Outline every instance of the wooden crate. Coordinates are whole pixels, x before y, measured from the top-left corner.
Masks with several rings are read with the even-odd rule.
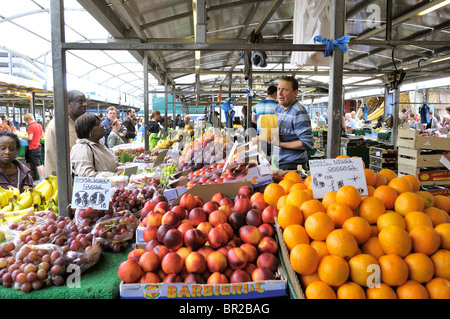
[[[419,149],[414,149],[399,147],[398,150],[398,164],[402,166],[409,166],[413,168],[440,167],[445,167],[440,161],[442,156],[442,152],[434,153],[436,152],[429,152]]]
[[[413,130],[399,129],[398,132],[397,147],[401,147],[413,149],[424,149],[437,150],[450,151],[450,138],[438,137],[434,137],[420,136],[419,131]]]

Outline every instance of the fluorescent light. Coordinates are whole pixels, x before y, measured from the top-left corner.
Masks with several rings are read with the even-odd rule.
[[[450,0],[445,0],[447,1],[443,1],[438,4],[427,9],[417,14],[420,16],[425,15],[438,9],[449,4],[450,4]]]
[[[199,61],[201,56],[201,51],[195,51],[195,60]]]
[[[432,61],[432,63],[435,63],[443,61],[450,59],[450,55],[449,57],[442,58],[437,60]]]

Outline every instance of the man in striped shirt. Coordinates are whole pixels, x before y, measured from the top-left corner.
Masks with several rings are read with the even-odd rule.
[[[275,112],[277,116],[278,126],[278,137],[272,137],[273,151],[273,156],[274,164],[279,168],[285,170],[297,170],[297,165],[302,165],[305,169],[308,159],[306,151],[313,148],[314,141],[313,140],[310,116],[305,108],[297,101],[298,89],[298,81],[294,78],[290,76],[283,76],[280,81],[277,89],[278,101],[280,105]]]
[[[257,124],[257,135],[260,136],[260,123],[259,121],[260,115],[275,114],[275,110],[279,105],[276,99],[277,97],[277,87],[274,85],[270,85],[267,90],[267,98],[257,103],[254,108],[252,112],[252,122]],[[266,153],[270,158],[271,152],[271,145],[265,141],[261,141],[261,145],[262,151]]]

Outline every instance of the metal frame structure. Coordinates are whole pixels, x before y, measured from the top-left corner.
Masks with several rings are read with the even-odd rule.
[[[242,77],[241,71],[235,69],[240,61],[239,52],[258,51],[274,52],[313,51],[320,52],[325,50],[325,44],[295,44],[282,37],[292,25],[292,19],[284,21],[275,38],[270,38],[259,44],[250,44],[245,42],[245,30],[252,29],[261,31],[265,28],[272,17],[286,3],[292,4],[293,1],[270,0],[212,1],[198,0],[189,8],[190,1],[178,1],[181,5],[189,7],[187,11],[164,17],[156,21],[146,21],[145,17],[150,15],[147,6],[151,2],[112,0],[77,0],[80,4],[110,32],[112,38],[109,43],[66,43],[64,37],[63,0],[51,0],[52,50],[53,62],[55,115],[57,126],[62,132],[57,134],[56,148],[58,156],[57,176],[70,176],[69,160],[66,148],[68,137],[63,128],[67,127],[67,118],[64,106],[65,97],[65,53],[72,50],[127,50],[143,64],[144,80],[144,109],[146,125],[148,121],[148,75],[155,77],[164,88],[166,115],[168,111],[167,91],[176,96],[185,104],[195,103],[198,109],[201,94],[208,95],[218,92],[231,97],[233,85],[255,85],[252,75],[247,82],[237,79]],[[336,49],[332,56],[329,71],[313,70],[250,70],[253,76],[259,72],[270,77],[262,83],[269,83],[284,73],[300,77],[320,74],[329,75],[328,91],[330,99],[327,112],[332,115],[329,129],[327,154],[331,157],[338,155],[343,93],[353,90],[358,87],[343,87],[343,77],[352,74],[365,74],[374,78],[378,75],[390,75],[394,69],[408,67],[409,81],[415,81],[426,76],[442,77],[450,68],[449,62],[435,62],[450,55],[450,42],[432,36],[438,32],[445,31],[450,28],[449,18],[436,26],[436,30],[423,30],[404,37],[393,37],[393,30],[418,13],[444,1],[438,0],[421,2],[404,12],[393,4],[394,0],[376,1],[371,0],[357,1],[332,0],[332,38],[336,39],[345,34],[345,24],[348,19],[374,3],[381,3],[386,9],[386,23],[375,29],[368,30],[352,35],[349,47],[360,54],[351,54],[350,63],[344,65],[343,53]],[[245,7],[248,11],[243,26],[235,38],[208,37],[208,12],[233,8],[238,6]],[[194,20],[192,36],[170,37],[158,36],[153,33],[163,32],[167,23],[184,22],[187,18]],[[60,194],[59,210],[63,215],[70,201],[70,179],[58,178]],[[392,50],[391,62],[375,66],[361,61],[374,58]],[[204,90],[200,78],[200,74],[213,74],[224,77],[215,80],[210,91]],[[195,81],[187,86],[179,86],[176,79],[188,73],[195,74]],[[183,52],[181,57],[170,61],[190,66],[176,69],[166,62],[172,52]],[[201,55],[207,52],[225,52],[224,64],[208,55]],[[171,6],[173,1],[153,1],[154,7]],[[394,53],[408,53],[397,66]],[[282,58],[272,62],[284,65],[288,56],[282,54]],[[426,59],[422,66],[410,67],[420,58]],[[398,102],[399,91],[397,86],[394,90],[394,101]],[[259,18],[254,17],[264,3],[265,8]],[[211,64],[221,66],[206,68],[207,62],[202,61],[212,59]],[[251,107],[247,107],[247,119],[249,124]],[[394,103],[394,115],[398,110],[398,103]],[[253,100],[249,97],[246,104],[251,105]],[[228,91],[221,88],[226,85],[228,79]],[[428,68],[427,73],[422,73],[422,68]],[[379,37],[380,32],[384,32],[383,38]],[[353,6],[347,10],[349,2]],[[394,7],[398,13],[393,15]],[[383,83],[385,90],[389,87]],[[200,52],[199,58],[195,52]]]

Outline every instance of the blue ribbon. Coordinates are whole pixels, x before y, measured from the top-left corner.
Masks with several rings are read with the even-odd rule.
[[[249,97],[252,92],[252,98],[255,98],[256,96],[256,95],[252,90],[250,85],[245,91],[247,93],[247,97]]]
[[[345,53],[346,53],[348,49],[346,45],[347,44],[348,44],[350,40],[349,35],[346,35],[336,40],[332,41],[321,36],[315,36],[314,38],[314,42],[320,42],[324,44],[326,44],[326,48],[324,52],[323,53],[324,57],[328,57],[329,56],[333,53],[335,45],[336,46],[337,46]]]
[[[221,107],[224,112],[226,112],[230,110],[231,110],[231,106],[234,106],[234,103],[230,101],[230,98],[227,98],[225,102],[221,104]]]

